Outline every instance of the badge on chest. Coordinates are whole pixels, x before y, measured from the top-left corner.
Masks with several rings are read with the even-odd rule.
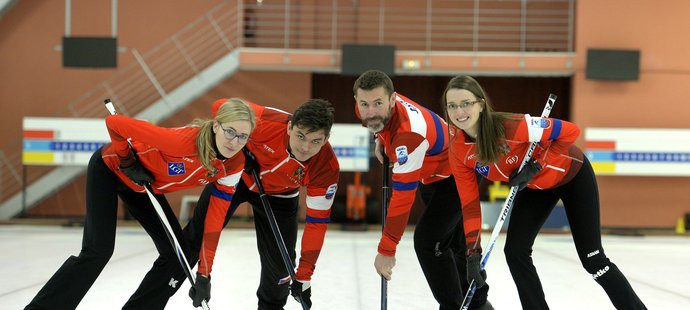
[[[478,161],[475,165],[475,168],[474,168],[477,173],[479,173],[485,177],[489,177],[488,176],[490,170],[490,166],[482,166]]]
[[[185,173],[185,169],[184,162],[168,162],[168,175],[172,176],[177,175],[181,175]]]
[[[305,174],[303,167],[299,167],[293,171],[293,175],[292,176],[297,182],[295,183],[301,183]]]

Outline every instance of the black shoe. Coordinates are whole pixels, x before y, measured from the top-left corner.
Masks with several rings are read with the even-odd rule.
[[[494,308],[491,303],[487,300],[486,303],[481,306],[475,309],[478,310],[494,310]]]

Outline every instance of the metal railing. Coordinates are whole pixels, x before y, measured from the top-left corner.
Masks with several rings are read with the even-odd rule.
[[[117,103],[119,112],[125,115],[135,115],[162,98],[184,82],[196,76],[199,72],[230,52],[240,45],[242,20],[240,15],[242,3],[237,1],[225,1],[220,4],[147,52],[141,53],[135,49],[130,49],[136,61],[120,68],[109,78],[97,84],[94,88],[68,103],[52,116],[57,117],[104,117],[108,114],[101,104],[105,98],[110,98]],[[0,202],[4,201],[22,190],[22,140],[18,139],[4,145],[0,153]],[[31,183],[49,172],[54,167],[32,166],[25,173],[26,182]]]
[[[244,8],[244,20],[249,22],[245,27],[247,34],[244,40],[246,46],[295,49],[325,49],[338,50],[343,43],[376,44],[390,44],[401,50],[429,51],[524,52],[538,51],[569,52],[573,50],[573,28],[574,0],[434,0],[396,1],[388,7],[382,5],[386,1],[377,1],[378,6],[355,5],[356,1],[331,1],[330,5],[302,5],[285,1],[274,1],[270,4],[247,4]]]
[[[343,43],[374,44],[393,44],[399,50],[435,52],[573,52],[574,0],[424,0],[402,1],[370,1],[319,1],[317,5],[301,5],[287,0],[245,4],[240,0],[223,2],[149,51],[142,53],[135,49],[130,50],[136,61],[120,68],[109,78],[99,83],[91,90],[67,104],[54,117],[104,117],[108,114],[99,103],[106,97],[119,104],[118,108],[124,115],[135,115],[153,103],[161,99],[181,84],[238,47],[289,49],[317,49],[330,50],[337,56]],[[22,190],[22,141],[18,139],[5,144],[0,151],[0,203]],[[47,167],[32,167],[25,177],[29,184],[53,168]]]

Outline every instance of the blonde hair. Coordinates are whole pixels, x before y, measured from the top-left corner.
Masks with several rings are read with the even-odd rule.
[[[213,130],[213,126],[214,122],[224,123],[236,121],[248,121],[252,131],[255,127],[256,123],[255,115],[249,104],[243,100],[238,98],[230,98],[220,106],[214,119],[196,119],[192,121],[191,125],[201,127],[196,139],[196,143],[199,158],[203,166],[208,170],[210,174],[213,174],[215,169],[210,162],[217,157],[215,143],[215,136]]]

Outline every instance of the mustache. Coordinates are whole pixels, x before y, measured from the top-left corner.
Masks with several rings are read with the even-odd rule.
[[[386,118],[378,116],[374,116],[376,117],[371,117],[367,118],[362,121],[364,126],[368,128],[372,133],[376,133],[382,130],[384,127],[387,120]]]
[[[377,116],[373,117],[365,118],[363,121],[365,124],[371,121],[376,121],[383,122],[384,120],[384,118],[379,116]]]

